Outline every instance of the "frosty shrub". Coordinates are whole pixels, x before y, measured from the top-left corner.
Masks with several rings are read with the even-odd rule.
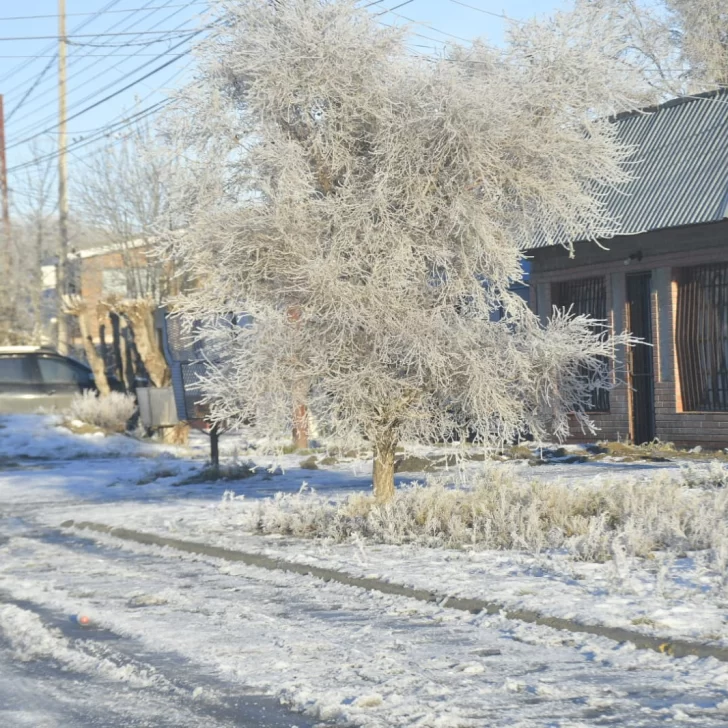
[[[717,460],[713,460],[706,466],[700,466],[690,463],[681,466],[681,474],[686,485],[692,488],[726,488],[728,485],[728,467]]]
[[[619,232],[619,222],[607,215],[602,190],[628,182],[631,172],[623,163],[633,151],[618,140],[609,116],[644,102],[642,80],[619,56],[625,47],[620,29],[593,2],[579,0],[573,12],[555,14],[551,19],[512,25],[502,48],[479,41],[429,56],[409,52],[407,29],[386,26],[355,0],[223,0],[212,5],[225,20],[198,49],[199,75],[170,108],[164,134],[187,164],[174,181],[168,218],[159,224],[161,246],[198,285],[174,301],[175,309],[218,356],[204,383],[214,420],[251,424],[261,437],[275,438],[310,429],[309,415],[325,435],[340,443],[366,437],[373,447],[373,488],[381,501],[393,497],[395,448],[402,441],[430,442],[473,434],[484,447],[498,448],[526,430],[536,436],[567,433],[569,413],[587,430],[592,392],[614,386],[614,348],[631,340],[619,332],[610,341],[601,322],[557,311],[544,326],[510,286],[522,278],[523,249],[538,236],[570,248],[570,239],[605,239]]]
[[[442,480],[434,480],[426,485],[415,484],[397,491],[392,499],[385,504],[368,495],[356,494],[337,504],[313,493],[282,495],[261,503],[246,525],[263,533],[280,533],[303,537],[321,537],[342,541],[359,536],[379,543],[489,549],[512,549],[538,552],[544,549],[565,548],[578,560],[603,561],[611,558],[616,544],[629,555],[643,557],[658,549],[683,551],[717,548],[728,513],[728,491],[693,491],[665,477],[646,483],[628,481],[574,487],[518,481],[496,468],[479,479],[471,490],[450,487]]]
[[[134,413],[136,408],[136,402],[134,396],[111,391],[107,396],[99,397],[93,391],[87,390],[80,394],[75,396],[66,413],[67,419],[78,420],[89,425],[116,432],[123,432],[126,428],[127,423]]]

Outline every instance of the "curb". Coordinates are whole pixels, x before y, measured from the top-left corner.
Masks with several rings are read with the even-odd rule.
[[[546,616],[534,610],[520,609],[511,609],[500,603],[487,600],[456,597],[367,577],[356,577],[341,571],[291,562],[262,555],[211,546],[198,542],[175,539],[124,528],[117,528],[94,522],[68,520],[61,523],[61,527],[93,531],[110,535],[117,538],[146,545],[164,546],[188,553],[202,555],[271,570],[276,570],[310,576],[323,580],[391,595],[402,596],[424,602],[472,613],[500,614],[509,619],[575,633],[603,637],[619,643],[630,642],[638,649],[646,649],[677,658],[691,656],[702,658],[710,657],[728,663],[728,647],[680,639],[666,639],[623,628],[584,624],[570,619]]]

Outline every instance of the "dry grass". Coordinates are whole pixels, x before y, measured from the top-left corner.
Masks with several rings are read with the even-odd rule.
[[[698,490],[662,477],[646,484],[626,481],[577,487],[519,482],[502,469],[492,468],[470,489],[450,488],[443,479],[401,489],[389,503],[379,504],[368,494],[355,494],[336,504],[315,494],[284,495],[260,503],[249,525],[261,532],[325,538],[341,541],[360,536],[374,542],[393,544],[411,543],[452,548],[510,549],[539,552],[545,549],[566,549],[577,560],[608,561],[616,552],[645,557],[658,550],[686,551],[712,549],[723,554],[728,543],[728,489]]]

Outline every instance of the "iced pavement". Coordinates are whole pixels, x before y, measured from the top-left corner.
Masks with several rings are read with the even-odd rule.
[[[98,516],[142,512],[136,527],[142,528],[146,505],[164,505],[165,519],[186,518],[182,504],[216,505],[226,484],[176,488],[163,480],[140,486],[151,468],[149,458],[126,453],[110,459],[108,444],[93,458],[88,450],[75,459],[50,458],[39,462],[16,458],[14,467],[0,472],[0,594],[0,714],[1,727],[170,726],[257,726],[261,728],[314,725],[317,721],[381,728],[404,726],[435,728],[630,726],[728,726],[728,666],[712,660],[674,659],[605,640],[569,634],[490,616],[465,614],[437,606],[288,574],[130,544],[101,536],[93,540],[48,527],[75,512],[80,519],[89,508]],[[70,625],[68,614],[88,613],[101,629],[85,633]],[[268,494],[282,480],[261,478],[245,484],[246,492]],[[43,453],[42,429],[33,443],[34,453]],[[281,698],[297,712],[279,707]]]
[[[5,728],[28,726],[35,728],[135,728],[307,728],[313,724],[302,716],[292,714],[273,697],[252,694],[208,671],[204,671],[175,652],[148,651],[136,640],[96,626],[82,628],[65,614],[0,593],[0,724]]]
[[[316,719],[347,719],[363,725],[482,726],[682,725],[723,726],[728,722],[727,667],[712,661],[675,660],[597,639],[587,639],[491,617],[458,614],[449,610],[293,575],[193,558],[149,547],[118,549],[109,540],[101,545],[83,538],[33,530],[19,536],[16,523],[15,534],[3,551],[0,587],[11,589],[21,614],[0,612],[0,624],[7,644],[24,624],[31,638],[14,647],[17,657],[31,658],[7,672],[7,659],[2,678],[12,692],[35,689],[44,694],[43,711],[61,711],[57,726],[77,725],[74,710],[91,725],[261,726],[310,725],[298,716],[280,724],[216,717],[212,708],[238,684],[241,696],[252,688],[277,688],[300,709],[309,710]],[[124,636],[124,640],[102,639],[92,647],[71,644],[72,655],[45,634],[54,625],[48,610],[61,616],[79,605],[104,627]],[[103,705],[109,723],[94,723],[96,705]],[[43,645],[41,655],[32,651],[35,643]],[[42,629],[32,620],[40,612]]]

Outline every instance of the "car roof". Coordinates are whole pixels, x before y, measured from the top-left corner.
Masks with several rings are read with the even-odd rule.
[[[46,353],[57,354],[58,352],[51,347],[43,346],[0,346],[0,355],[5,354],[36,353]]]
[[[45,346],[0,346],[0,357],[6,355],[29,354],[41,354],[53,356],[70,361],[79,366],[91,371],[91,369],[89,365],[71,356],[60,355],[54,348]]]

